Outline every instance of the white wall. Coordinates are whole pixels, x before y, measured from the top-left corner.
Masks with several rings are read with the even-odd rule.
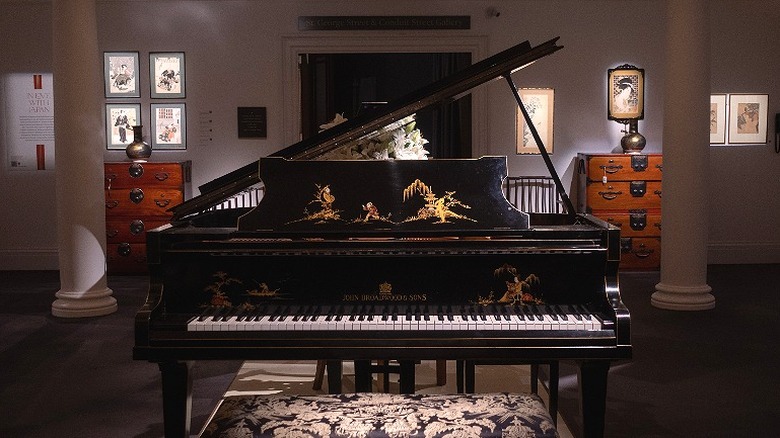
[[[193,187],[288,145],[294,136],[291,103],[297,99],[288,57],[290,43],[302,39],[336,40],[344,48],[391,36],[405,42],[440,40],[457,45],[483,41],[487,56],[527,39],[534,45],[559,35],[564,49],[513,76],[521,87],[551,87],[555,89],[555,135],[553,161],[568,187],[574,176],[573,159],[577,152],[610,152],[618,148],[621,125],[606,120],[606,70],[627,62],[646,69],[646,108],[640,130],[649,140],[645,152],[663,152],[663,116],[664,46],[664,0],[439,0],[353,1],[326,2],[314,0],[215,1],[98,1],[99,45],[101,51],[140,51],[141,71],[147,71],[149,51],[182,51],[186,53],[187,95],[188,150],[181,152],[154,152],[152,160],[193,160]],[[771,145],[710,148],[711,179],[710,263],[780,263],[780,234],[774,221],[780,206],[780,158]],[[780,17],[776,1],[722,0],[712,1],[712,91],[769,93],[770,117],[780,110],[778,81],[780,44],[773,29]],[[0,269],[51,269],[57,266],[53,171],[9,172],[6,148],[0,143]],[[51,71],[51,15],[48,1],[0,1],[0,74]],[[301,15],[470,15],[472,28],[464,31],[347,32],[298,32],[297,17]],[[547,173],[539,156],[514,156],[514,103],[505,83],[498,80],[484,87],[486,116],[475,137],[487,139],[474,148],[486,153],[508,155],[511,175]],[[237,139],[235,108],[239,106],[263,106],[268,108],[268,137],[264,139]],[[142,98],[125,100],[141,103],[144,123],[149,124],[149,78],[141,74]],[[104,152],[105,161],[125,160],[124,152]],[[493,6],[501,13],[499,17],[487,17],[486,10]],[[93,60],[91,67],[102,69],[102,60]],[[705,80],[709,78],[672,78],[686,81]]]

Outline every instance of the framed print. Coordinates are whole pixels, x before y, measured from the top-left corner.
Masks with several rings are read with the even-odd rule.
[[[151,104],[151,144],[153,150],[181,150],[186,149],[186,112],[184,103],[174,103],[170,104]]]
[[[726,136],[727,97],[726,94],[712,94],[710,98],[710,144],[725,144]]]
[[[106,104],[106,131],[107,149],[112,150],[124,150],[133,140],[133,126],[141,125],[141,104],[124,103],[122,104]]]
[[[138,52],[104,52],[104,79],[105,97],[109,98],[120,97],[140,97],[139,80],[137,75],[139,63],[139,57]]]
[[[185,60],[183,52],[152,52],[150,55],[150,72],[151,98],[185,98]]]
[[[549,88],[526,88],[518,90],[524,106],[548,153],[553,153],[553,125],[554,103],[554,90]],[[521,110],[517,107],[516,112],[516,154],[541,154],[539,148],[530,130],[527,125]]]
[[[608,119],[622,121],[643,119],[644,115],[644,70],[626,64],[613,69],[608,69],[608,106]]]
[[[766,143],[767,139],[767,130],[768,94],[729,94],[729,107],[728,140],[729,144],[755,144]]]

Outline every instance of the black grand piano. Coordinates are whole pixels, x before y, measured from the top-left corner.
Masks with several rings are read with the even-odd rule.
[[[167,437],[188,436],[191,390],[189,363],[198,360],[364,360],[575,361],[579,364],[584,436],[602,436],[609,362],[631,357],[629,312],[622,303],[618,286],[619,230],[592,216],[576,214],[538,135],[532,130],[567,210],[565,214],[535,214],[517,210],[503,197],[502,182],[507,175],[506,157],[448,160],[319,161],[315,158],[395,122],[424,107],[462,95],[477,86],[494,79],[504,79],[525,113],[510,73],[560,49],[556,38],[535,47],[525,42],[486,59],[458,73],[201,186],[201,194],[173,208],[172,223],[147,233],[150,288],[146,302],[136,316],[134,359],[156,362],[162,372],[165,427]],[[221,201],[255,184],[265,185],[265,196],[256,208],[212,210]]]

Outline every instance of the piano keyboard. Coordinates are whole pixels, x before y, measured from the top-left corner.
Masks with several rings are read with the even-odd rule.
[[[216,308],[210,308],[198,316],[192,317],[187,324],[187,331],[395,331],[472,331],[476,330],[505,331],[541,330],[556,331],[568,330],[575,331],[592,331],[604,329],[607,324],[601,317],[582,306],[575,305],[531,306],[465,307],[457,310],[440,307],[432,311],[425,306],[402,308],[395,306],[376,306],[358,307],[350,311],[336,307],[301,306],[279,307],[242,312]]]

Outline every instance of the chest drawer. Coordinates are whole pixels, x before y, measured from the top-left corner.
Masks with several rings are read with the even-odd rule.
[[[190,167],[181,165],[181,163],[107,163],[105,166],[105,189],[110,190],[117,188],[150,187],[183,187],[185,180],[189,180],[189,175],[185,175]]]
[[[107,263],[109,268],[109,272],[113,274],[140,274],[148,271],[147,265],[146,248],[146,243],[131,243],[124,242],[120,243],[107,243]]]
[[[656,269],[660,266],[661,246],[661,241],[660,237],[621,237],[621,254],[620,269]]]
[[[644,208],[649,209],[653,208],[657,209],[661,208],[662,187],[660,181],[615,181],[605,184],[598,182],[589,182],[587,185],[587,207],[589,211],[593,211],[605,209],[625,209],[623,210]]]
[[[659,155],[590,155],[586,160],[586,170],[589,180],[594,181],[602,181],[605,176],[608,181],[655,180],[662,180],[662,157]]]
[[[145,188],[136,187],[131,189],[114,189],[105,191],[105,202],[107,215],[111,216],[126,215],[139,217],[154,216],[170,217],[172,215],[166,210],[183,202],[183,194],[181,190],[160,188]]]
[[[136,243],[145,243],[146,239],[146,231],[153,229],[168,223],[168,219],[158,218],[150,218],[142,216],[137,217],[129,216],[128,217],[106,218],[106,234],[108,243],[119,243],[123,242]]]
[[[629,211],[617,211],[603,210],[595,212],[596,216],[620,228],[620,233],[621,237],[647,237],[649,236],[660,237],[661,233],[661,215],[659,210],[652,210],[638,209]]]

